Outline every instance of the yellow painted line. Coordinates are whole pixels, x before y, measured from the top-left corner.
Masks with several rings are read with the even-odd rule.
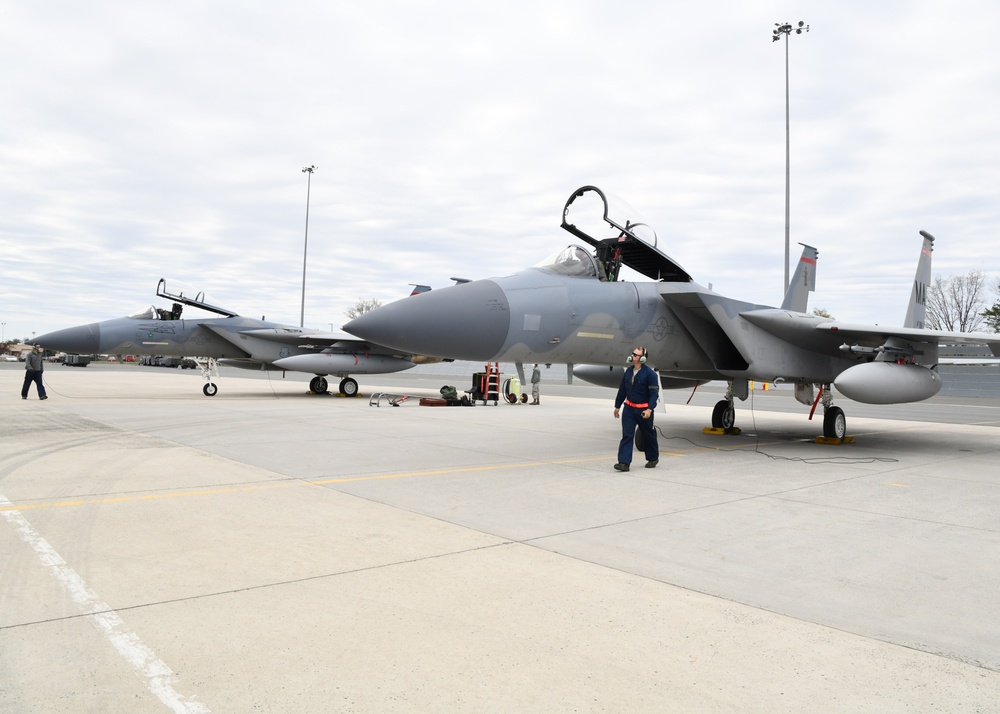
[[[542,465],[560,465],[578,463],[585,463],[607,459],[607,456],[552,461],[544,461],[474,467],[470,467],[414,472],[404,472],[393,474],[385,474],[310,481],[308,483],[318,485],[388,479],[469,473],[532,467]]]
[[[173,498],[214,495],[299,486],[321,485],[454,474],[471,473],[527,468],[548,465],[561,465],[599,461],[610,459],[607,455],[593,457],[552,461],[540,461],[498,465],[372,475],[315,480],[292,479],[277,483],[269,483],[235,487],[160,493],[92,499],[71,500],[56,502],[17,505],[13,503],[0,506],[0,512],[121,503]],[[661,455],[682,456],[685,454],[673,452],[661,452]]]

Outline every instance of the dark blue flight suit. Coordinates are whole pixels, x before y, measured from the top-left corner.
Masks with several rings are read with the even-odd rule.
[[[618,463],[631,464],[635,430],[637,424],[642,432],[647,462],[657,462],[659,457],[658,445],[652,415],[647,419],[642,418],[642,412],[646,409],[655,410],[659,392],[658,376],[654,370],[644,364],[636,374],[632,368],[626,368],[615,401],[615,409],[623,409],[620,413],[623,435],[618,450]]]

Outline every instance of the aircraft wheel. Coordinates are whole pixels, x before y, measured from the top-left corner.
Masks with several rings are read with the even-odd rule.
[[[322,376],[315,376],[310,382],[310,389],[316,394],[326,394],[328,391],[328,382],[326,378]]]
[[[644,437],[641,429],[637,426],[635,430],[634,441],[634,447],[636,451],[645,451]]]
[[[843,440],[846,434],[846,418],[842,409],[838,407],[834,406],[826,410],[824,417],[824,436],[828,438],[834,438],[839,440]]]
[[[210,397],[216,395],[218,391],[218,387],[213,383],[209,382],[204,385],[203,390],[204,395]]]
[[[713,428],[731,429],[734,425],[735,421],[735,409],[731,401],[727,400],[720,400],[715,406],[713,410],[712,423]]]
[[[349,377],[341,380],[339,387],[340,392],[346,396],[353,397],[357,395],[359,388],[357,381]]]

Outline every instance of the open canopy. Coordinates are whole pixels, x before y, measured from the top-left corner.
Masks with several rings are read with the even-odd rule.
[[[596,248],[597,260],[603,272],[602,279],[617,280],[617,268],[624,265],[654,280],[681,282],[691,282],[691,277],[679,264],[658,249],[656,233],[627,203],[607,194],[593,186],[585,186],[575,190],[566,203],[563,212],[562,227]]]

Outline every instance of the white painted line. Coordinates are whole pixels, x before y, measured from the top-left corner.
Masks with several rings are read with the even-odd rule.
[[[38,555],[40,560],[63,587],[82,612],[86,614],[112,645],[134,669],[149,690],[164,704],[177,714],[209,714],[210,710],[192,697],[183,697],[173,689],[172,684],[174,673],[162,660],[133,633],[125,630],[123,620],[90,589],[85,582],[59,555],[31,525],[18,510],[0,511],[6,520],[14,526],[21,537]],[[13,505],[0,493],[0,506]]]

